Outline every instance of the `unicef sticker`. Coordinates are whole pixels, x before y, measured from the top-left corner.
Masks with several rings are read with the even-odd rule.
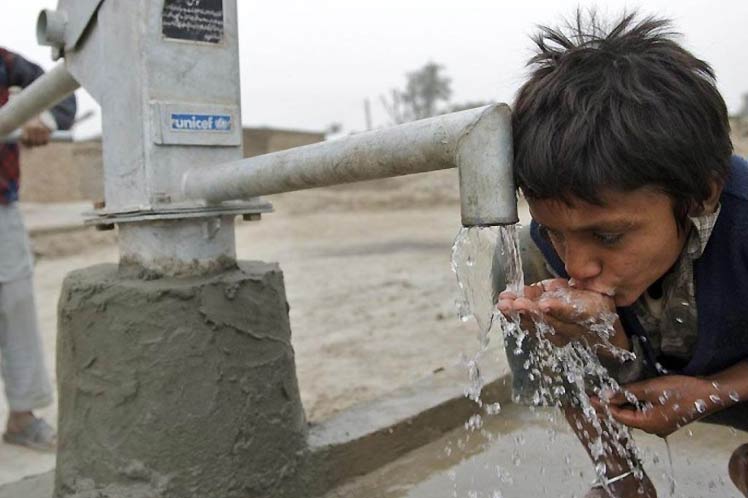
[[[170,127],[172,131],[187,132],[230,132],[232,129],[232,119],[231,115],[223,114],[195,114],[171,113],[170,118]]]

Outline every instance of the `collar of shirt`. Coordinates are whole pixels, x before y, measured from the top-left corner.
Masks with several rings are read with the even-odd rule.
[[[688,356],[698,332],[697,315],[693,276],[693,262],[703,254],[722,208],[719,204],[713,212],[700,216],[688,217],[691,225],[686,243],[679,259],[670,275],[666,276],[663,285],[663,297],[654,300],[646,291],[634,305],[634,310],[642,325],[647,332],[655,351]]]
[[[712,232],[716,224],[717,219],[721,210],[719,203],[713,213],[693,217],[689,216],[689,219],[693,227],[689,236],[686,248],[686,253],[692,259],[697,259],[702,255],[707,245]]]

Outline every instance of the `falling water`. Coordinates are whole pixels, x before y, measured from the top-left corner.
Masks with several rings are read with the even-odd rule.
[[[534,318],[535,344],[523,366],[529,378],[537,383],[538,388],[533,397],[533,403],[560,406],[560,399],[571,396],[579,408],[585,423],[592,428],[586,445],[595,462],[595,470],[601,482],[605,482],[608,469],[603,459],[604,455],[617,454],[634,470],[637,478],[642,479],[641,455],[634,443],[628,428],[613,419],[607,405],[608,396],[612,393],[620,392],[621,388],[600,363],[595,350],[579,340],[558,348],[547,339],[556,331],[540,318]],[[452,265],[463,297],[457,304],[460,320],[467,321],[472,315],[478,324],[479,351],[472,357],[463,358],[470,378],[464,394],[479,405],[484,406],[479,396],[484,383],[479,363],[492,338],[500,329],[504,336],[511,336],[518,349],[507,354],[518,354],[529,333],[521,327],[519,315],[507,318],[496,310],[497,292],[492,281],[495,249],[499,251],[507,288],[520,296],[524,290],[517,226],[462,228],[456,238],[452,253]],[[597,335],[601,346],[621,361],[632,358],[632,353],[615,348],[609,340],[614,331],[615,314],[611,312],[589,320],[583,323],[591,333]],[[594,409],[588,394],[590,390],[600,398],[603,405],[602,416]],[[551,292],[552,297],[571,300],[568,290],[560,289]],[[480,427],[480,420],[471,418],[470,427]],[[638,403],[632,395],[628,401]]]
[[[463,321],[467,321],[472,317],[477,322],[479,350],[471,357],[464,357],[463,360],[468,372],[469,381],[465,395],[479,405],[483,406],[480,396],[484,383],[480,368],[479,362],[489,346],[491,334],[502,315],[496,310],[497,290],[493,281],[495,260],[494,255],[498,245],[502,262],[507,262],[502,272],[507,276],[508,288],[521,292],[524,287],[516,225],[506,227],[479,227],[461,228],[455,240],[452,251],[452,268],[456,275],[461,294],[456,304],[459,318]],[[487,413],[491,415],[501,411],[497,403],[485,407]]]

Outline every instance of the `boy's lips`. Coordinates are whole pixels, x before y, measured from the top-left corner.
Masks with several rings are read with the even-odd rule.
[[[589,291],[598,293],[612,298],[616,296],[616,288],[595,288],[595,286],[587,286],[579,282],[572,277],[569,281],[569,286],[575,288]]]

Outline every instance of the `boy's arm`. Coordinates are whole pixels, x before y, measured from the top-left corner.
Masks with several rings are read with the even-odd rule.
[[[667,435],[687,424],[734,405],[748,400],[748,360],[744,360],[714,375],[703,377],[696,377],[677,375],[659,377],[623,386],[626,391],[634,395],[642,405],[636,406],[629,404],[624,393],[617,393],[609,399],[610,415],[623,424],[662,436]]]
[[[11,52],[12,63],[8,76],[9,86],[25,88],[44,73],[40,66],[31,62],[17,54]],[[60,129],[69,129],[73,124],[77,108],[76,97],[72,94],[47,111],[52,119],[48,117],[42,117],[45,126],[51,130]]]

